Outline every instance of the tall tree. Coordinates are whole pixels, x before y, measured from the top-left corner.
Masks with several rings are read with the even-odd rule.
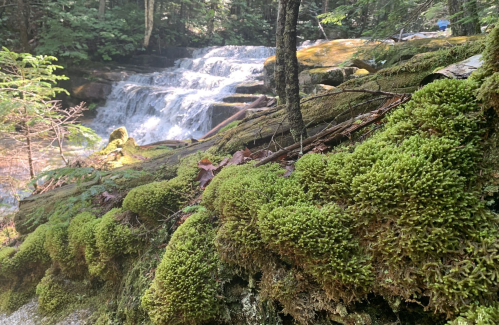
[[[145,6],[145,25],[144,46],[146,49],[149,45],[149,43],[153,28],[154,12],[154,5],[155,1],[153,0],[144,0]]]
[[[280,0],[279,5],[279,15],[278,30],[284,18],[284,32],[276,32],[276,44],[277,48],[276,57],[276,64],[279,60],[280,65],[284,61],[285,91],[286,108],[291,134],[295,142],[307,137],[307,134],[301,112],[300,107],[299,83],[298,78],[299,70],[297,57],[296,53],[297,49],[297,26],[299,11],[301,0]],[[277,89],[282,92],[283,83],[281,72],[279,72],[278,79],[276,77]]]
[[[285,55],[284,34],[286,19],[286,10],[287,0],[280,0],[279,3],[277,24],[276,33],[276,51],[275,70],[276,92],[279,99],[279,104],[286,104],[286,86],[285,63]]]
[[[465,36],[479,34],[481,33],[478,12],[477,4],[476,0],[448,0],[448,5],[449,13],[451,16],[451,27],[453,36]]]

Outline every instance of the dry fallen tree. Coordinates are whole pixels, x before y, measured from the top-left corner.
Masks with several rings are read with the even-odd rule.
[[[273,161],[300,148],[300,154],[307,152],[322,144],[339,143],[346,138],[350,138],[353,133],[365,128],[370,125],[380,120],[389,112],[395,108],[405,103],[411,99],[411,94],[386,92],[380,91],[375,91],[360,89],[344,89],[341,91],[313,97],[302,102],[310,101],[316,99],[348,92],[356,92],[367,93],[375,95],[384,95],[388,98],[384,104],[378,109],[366,114],[361,115],[334,126],[328,127],[315,135],[282,149],[270,155],[256,163],[255,166],[260,166]]]

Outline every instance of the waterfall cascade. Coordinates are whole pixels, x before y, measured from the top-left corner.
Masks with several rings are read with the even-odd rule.
[[[262,72],[265,59],[275,54],[275,50],[269,47],[247,46],[226,46],[222,47],[212,47],[195,50],[192,58],[181,59],[177,61],[175,67],[150,74],[141,74],[133,75],[126,80],[116,83],[105,107],[98,108],[97,116],[90,126],[105,139],[113,129],[122,126],[126,127],[130,135],[140,144],[144,144],[169,139],[184,139],[200,137],[210,129],[211,123],[210,108],[213,104],[234,93],[237,85],[245,81],[255,80]]]

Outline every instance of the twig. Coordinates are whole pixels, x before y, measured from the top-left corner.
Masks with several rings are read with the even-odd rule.
[[[373,90],[363,89],[343,89],[341,90],[333,93],[329,93],[308,98],[302,101],[301,104],[317,99],[325,97],[333,96],[344,93],[366,93],[376,95],[384,95],[388,96],[393,97],[411,96],[411,94],[405,93],[400,93],[388,92],[377,90],[378,91]]]
[[[310,145],[319,139],[327,137],[323,142],[328,142],[341,139],[342,138],[350,136],[350,134],[359,130],[379,120],[390,111],[394,108],[408,101],[412,97],[403,95],[400,99],[382,108],[367,114],[362,115],[325,130],[313,136],[308,138],[302,142],[298,142],[292,145],[280,150],[255,164],[256,167],[263,165],[276,159],[281,156],[286,154],[306,144],[305,151],[311,147]],[[360,119],[364,121],[362,123],[352,126],[356,120]]]

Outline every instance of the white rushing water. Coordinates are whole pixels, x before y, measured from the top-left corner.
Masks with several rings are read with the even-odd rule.
[[[269,47],[249,46],[225,46],[223,47],[212,47],[195,50],[192,58],[178,60],[175,67],[150,74],[141,74],[133,75],[126,80],[115,84],[105,106],[98,109],[97,116],[90,126],[101,136],[106,139],[112,130],[121,126],[125,126],[131,136],[140,144],[144,144],[169,139],[179,139],[198,138],[208,131],[211,124],[210,108],[213,103],[218,102],[235,91],[235,86],[244,81],[249,81],[254,79],[263,72],[263,62],[269,57],[275,54],[275,50]]]

